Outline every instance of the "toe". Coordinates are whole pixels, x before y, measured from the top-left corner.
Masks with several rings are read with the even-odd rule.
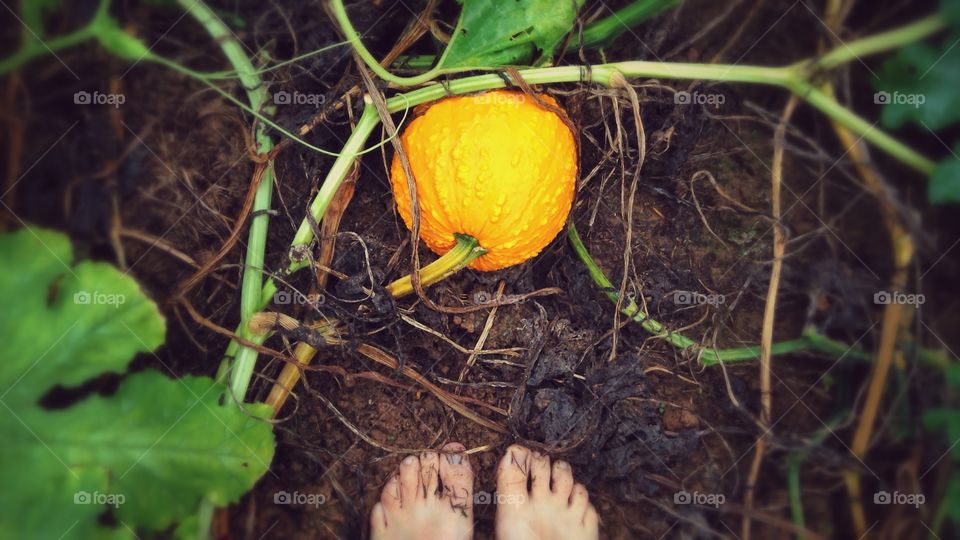
[[[439,476],[442,483],[443,497],[449,501],[451,507],[462,509],[465,514],[469,515],[472,510],[473,502],[473,473],[468,456],[464,453],[465,447],[458,443],[450,443],[443,447],[439,461]]]
[[[518,445],[511,445],[506,451],[498,467],[497,480],[497,493],[503,495],[526,496],[530,467],[530,451],[525,447]]]
[[[421,485],[425,492],[426,498],[437,497],[439,485],[439,457],[437,453],[433,451],[427,451],[420,454],[420,467]]]
[[[578,512],[585,512],[589,502],[589,498],[587,489],[583,484],[577,483],[574,486],[570,499],[570,507]]]
[[[593,505],[589,505],[584,516],[583,521],[584,528],[587,534],[586,538],[593,539],[598,538],[599,532],[599,517],[597,512]]]
[[[553,493],[562,499],[568,501],[573,489],[574,481],[571,467],[566,461],[558,460],[553,464],[552,473],[552,489]]]
[[[405,457],[401,463],[399,469],[400,489],[402,504],[406,507],[415,501],[423,499],[423,490],[420,483],[420,462],[417,456],[410,455]]]
[[[550,458],[536,451],[531,453],[530,465],[531,487],[531,494],[535,497],[540,497],[548,495],[550,491],[551,467]]]
[[[399,478],[395,473],[387,482],[381,494],[380,502],[383,506],[383,510],[390,511],[399,510],[401,507],[400,483]]]
[[[378,502],[373,506],[371,513],[371,538],[374,540],[378,540],[384,536],[386,528],[386,516],[384,508],[382,504]]]

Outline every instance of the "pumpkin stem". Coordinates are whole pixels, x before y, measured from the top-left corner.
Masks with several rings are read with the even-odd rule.
[[[420,269],[420,282],[424,287],[440,281],[464,268],[474,260],[485,254],[486,250],[480,246],[477,239],[469,235],[457,233],[455,237],[457,242],[455,246],[435,261],[425,266]],[[391,296],[398,298],[413,292],[412,276],[407,275],[389,284],[386,289]]]

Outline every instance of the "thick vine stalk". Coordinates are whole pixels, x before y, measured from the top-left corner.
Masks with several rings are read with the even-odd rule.
[[[262,271],[264,264],[269,218],[267,211],[271,206],[274,178],[274,167],[272,161],[265,165],[262,178],[254,197],[241,289],[240,313],[241,319],[239,335],[256,343],[262,343],[263,336],[249,333],[246,323],[264,302],[269,302],[270,295],[264,298],[265,290]],[[242,45],[227,26],[200,0],[179,0],[181,6],[203,26],[221,49],[234,69],[247,97],[250,108],[256,111],[264,110],[269,113],[272,109],[268,104],[268,94],[257,71]],[[243,401],[255,366],[257,352],[247,347],[238,345],[231,369],[230,384],[233,393],[239,401]],[[261,124],[255,130],[256,151],[263,157],[273,149],[273,142],[265,126]]]

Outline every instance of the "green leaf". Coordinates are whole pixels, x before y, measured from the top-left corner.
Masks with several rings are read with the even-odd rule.
[[[42,229],[24,228],[17,232],[0,236],[0,253],[4,253],[4,264],[0,269],[0,305],[17,308],[0,310],[0,372],[0,384],[4,389],[3,400],[8,403],[30,403],[54,385],[75,386],[93,377],[109,372],[123,373],[135,353],[153,350],[163,342],[165,329],[164,321],[151,301],[145,297],[133,279],[122,275],[109,264],[85,261],[72,267],[72,249],[66,236]]]
[[[572,30],[577,13],[585,0],[518,0],[500,1],[478,0],[459,0],[463,6],[458,23],[441,63],[442,68],[493,68],[507,65],[528,66],[537,58],[549,59],[568,33]]]
[[[929,130],[938,130],[960,121],[960,94],[956,90],[960,83],[960,47],[952,47],[960,36],[953,35],[937,47],[928,43],[916,43],[905,47],[884,63],[877,86],[878,90],[874,101],[883,106],[882,121],[888,128],[898,128],[909,122]]]
[[[939,408],[941,409],[932,409],[924,412],[922,419],[925,427],[929,430],[938,430],[945,431],[949,442],[960,440],[960,410]],[[954,459],[960,459],[960,445],[953,445],[951,451]]]
[[[951,127],[960,121],[960,93],[955,91],[960,84],[960,15],[960,0],[940,0],[939,13],[947,22],[951,29],[950,34],[935,44],[931,42],[914,43],[902,48],[884,62],[875,84],[874,102],[882,106],[881,120],[886,127],[895,129],[911,123],[925,130],[932,132]],[[960,162],[955,153],[940,163],[928,179],[928,200],[932,203],[960,203]]]
[[[948,509],[947,513],[953,523],[960,524],[960,475],[955,471],[951,476],[948,482],[944,497],[948,502],[945,503]]]
[[[954,155],[939,163],[936,169],[930,177],[928,185],[928,200],[933,203],[943,203],[960,202],[960,160]],[[960,144],[954,152],[955,155],[960,151]],[[960,375],[958,375],[956,380],[960,380]]]
[[[227,388],[206,377],[170,378],[151,370],[127,377],[112,396],[91,396],[67,408],[52,410],[41,407],[37,401],[56,385],[73,386],[107,372],[124,372],[135,353],[151,351],[164,342],[164,322],[153,303],[142,294],[134,280],[107,264],[86,262],[73,265],[71,245],[64,235],[29,227],[0,237],[0,251],[5,257],[0,273],[0,302],[9,309],[0,310],[0,475],[6,484],[0,492],[0,538],[130,538],[136,528],[158,530],[192,514],[203,497],[222,505],[238,499],[267,470],[274,448],[271,425],[255,417],[269,414],[266,405],[255,405],[245,412],[231,403],[220,404]],[[100,515],[109,511],[117,522],[116,528],[101,525]]]
[[[0,454],[0,473],[5,479],[19,474],[25,477],[15,492],[0,494],[4,525],[1,530],[15,530],[28,536],[58,538],[78,518],[86,526],[95,525],[95,518],[106,506],[114,506],[114,515],[126,525],[158,530],[194,512],[203,496],[221,506],[237,500],[267,469],[274,450],[270,424],[251,417],[229,401],[225,406],[218,403],[225,388],[206,377],[187,377],[174,381],[153,370],[130,376],[112,397],[93,397],[63,411],[46,411],[36,408],[20,412],[17,417],[0,420],[4,441]],[[267,416],[268,406],[256,405],[251,413]],[[48,481],[40,482],[29,479],[39,473]],[[68,520],[49,517],[67,514]]]
[[[939,11],[953,26],[960,25],[960,0],[940,0]]]
[[[948,384],[956,388],[960,388],[960,364],[953,363],[947,366],[944,370],[945,378]]]

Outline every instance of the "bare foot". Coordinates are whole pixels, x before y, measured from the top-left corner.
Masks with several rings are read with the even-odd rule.
[[[425,452],[419,456],[407,456],[400,465],[398,473],[391,478],[384,487],[380,501],[373,508],[371,514],[371,536],[373,540],[467,540],[473,537],[473,472],[467,455],[462,453],[465,448],[460,443],[450,443],[445,446],[440,454],[433,452]]]
[[[570,464],[559,460],[551,465],[550,458],[518,445],[512,445],[507,450],[498,467],[497,494],[496,534],[497,540],[596,540],[599,536],[599,519],[596,510],[589,502],[587,490],[582,484],[575,484]]]

